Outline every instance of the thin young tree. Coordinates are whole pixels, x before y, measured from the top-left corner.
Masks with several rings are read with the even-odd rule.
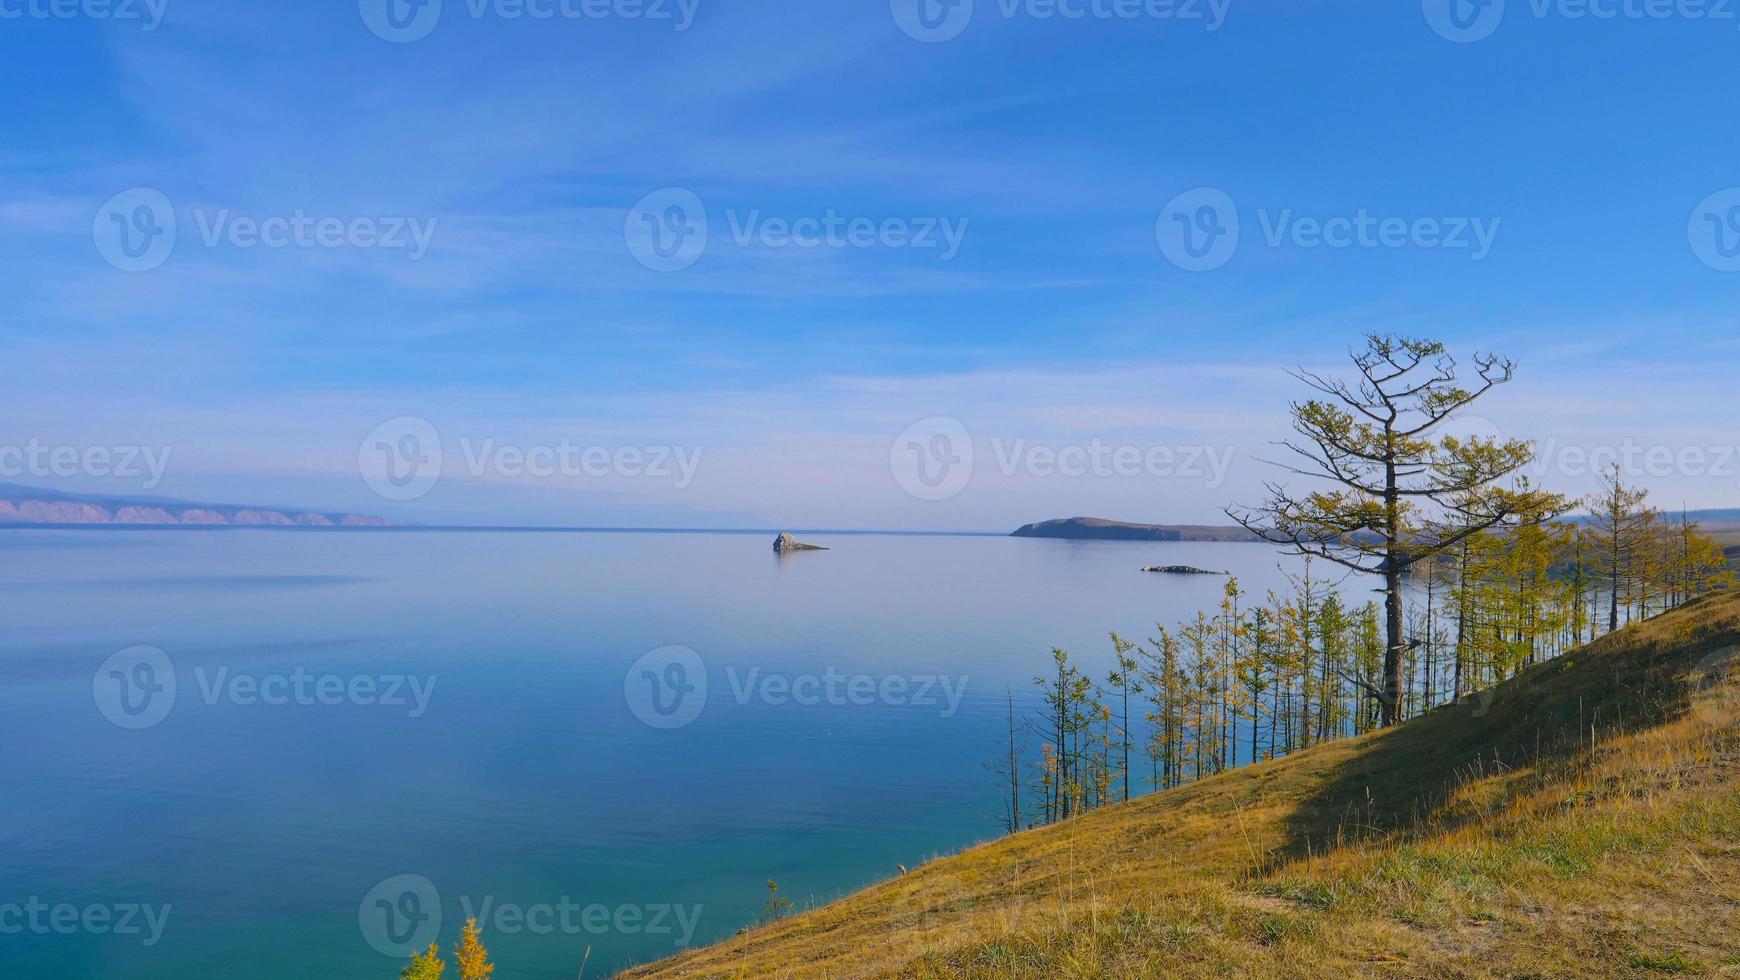
[[[1021,794],[1023,742],[1021,736],[1024,730],[1018,721],[1012,690],[1006,689],[1007,727],[1006,741],[1002,739],[985,765],[1000,784],[1006,787],[1003,812],[1001,818],[1006,832],[1012,834],[1023,829]]]
[[[1729,567],[1727,555],[1720,543],[1702,533],[1700,523],[1691,519],[1683,510],[1678,529],[1678,559],[1676,565],[1678,602],[1685,602],[1719,589],[1734,586],[1737,577],[1734,570]]]
[[[440,957],[438,944],[432,942],[426,951],[413,954],[409,963],[401,972],[401,980],[440,980],[444,977],[445,963]]]
[[[1136,647],[1135,643],[1125,639],[1114,631],[1110,634],[1116,654],[1117,669],[1108,675],[1108,683],[1121,699],[1121,713],[1118,720],[1118,734],[1120,738],[1122,754],[1121,773],[1123,800],[1127,802],[1130,798],[1130,754],[1132,735],[1130,720],[1130,694],[1140,694],[1143,690],[1138,670],[1139,664],[1130,654]]]
[[[464,924],[460,940],[453,953],[460,972],[460,980],[488,980],[495,968],[489,961],[487,951],[481,939],[481,932],[476,919],[472,917]]]
[[[1362,679],[1360,686],[1381,702],[1384,726],[1402,720],[1404,657],[1411,646],[1404,636],[1403,581],[1414,565],[1456,547],[1465,538],[1486,529],[1514,525],[1522,515],[1552,512],[1551,499],[1516,476],[1535,456],[1531,442],[1442,435],[1439,430],[1481,397],[1514,377],[1515,363],[1491,354],[1475,354],[1473,383],[1460,382],[1458,365],[1441,342],[1375,333],[1349,355],[1360,379],[1353,385],[1301,369],[1292,375],[1325,397],[1291,404],[1293,437],[1279,443],[1297,458],[1283,466],[1296,475],[1327,481],[1331,488],[1295,496],[1281,483],[1268,483],[1269,501],[1255,509],[1228,508],[1229,516],[1264,539],[1384,579],[1385,647],[1381,684]]]
[[[1647,504],[1648,490],[1626,486],[1620,466],[1615,463],[1611,469],[1603,474],[1601,488],[1587,499],[1586,504],[1593,515],[1592,528],[1598,567],[1608,591],[1608,632],[1618,630],[1621,597],[1634,590],[1633,581],[1657,515]]]
[[[1263,759],[1259,751],[1259,735],[1264,692],[1270,687],[1270,672],[1278,674],[1279,669],[1274,660],[1274,634],[1271,611],[1259,605],[1251,614],[1247,628],[1249,642],[1246,648],[1246,654],[1239,666],[1244,688],[1248,693],[1250,708],[1250,751],[1252,764]],[[1269,752],[1271,758],[1273,753],[1273,730],[1271,726]]]
[[[1036,677],[1033,682],[1042,691],[1046,714],[1042,716],[1041,736],[1053,750],[1047,775],[1048,811],[1050,819],[1067,820],[1078,811],[1083,789],[1080,739],[1087,722],[1087,704],[1091,690],[1091,681],[1070,663],[1068,651],[1053,647],[1052,652],[1055,671],[1051,677]]]
[[[1139,649],[1152,708],[1146,715],[1150,724],[1149,753],[1156,770],[1155,784],[1157,789],[1172,788],[1180,783],[1184,718],[1185,679],[1179,664],[1179,646],[1169,631],[1159,626],[1158,636]]]

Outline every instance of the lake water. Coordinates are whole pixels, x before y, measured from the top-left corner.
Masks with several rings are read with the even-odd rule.
[[[404,945],[436,936],[449,949],[466,914],[479,915],[501,979],[590,976],[728,936],[759,916],[770,877],[799,905],[819,903],[999,832],[1000,789],[984,767],[1005,728],[1005,690],[1033,714],[1033,676],[1047,670],[1051,645],[1067,647],[1100,679],[1111,664],[1108,629],[1140,637],[1219,601],[1224,579],[1140,574],[1142,564],[1181,563],[1234,571],[1253,595],[1283,584],[1276,550],[1257,545],[1054,541],[998,537],[805,534],[832,551],[775,557],[769,534],[0,530],[0,976],[17,977],[396,978]]]

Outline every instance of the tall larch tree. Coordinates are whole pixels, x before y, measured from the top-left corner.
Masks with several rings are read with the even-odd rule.
[[[1329,483],[1329,488],[1296,495],[1279,482],[1267,483],[1269,499],[1256,509],[1229,508],[1228,515],[1262,538],[1383,579],[1385,645],[1382,681],[1360,684],[1382,704],[1381,721],[1385,726],[1401,721],[1404,705],[1404,658],[1412,646],[1404,635],[1403,582],[1415,564],[1457,547],[1464,538],[1484,530],[1517,524],[1523,516],[1552,511],[1551,499],[1516,475],[1534,459],[1533,445],[1527,441],[1456,437],[1439,431],[1481,397],[1515,377],[1515,363],[1495,355],[1475,354],[1473,383],[1459,381],[1459,365],[1439,341],[1375,333],[1349,355],[1359,377],[1353,384],[1300,369],[1292,374],[1322,396],[1291,404],[1293,437],[1279,443],[1292,454],[1282,465],[1294,474]]]

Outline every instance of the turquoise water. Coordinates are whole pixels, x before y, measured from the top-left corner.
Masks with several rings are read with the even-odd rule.
[[[466,913],[480,915],[500,979],[591,976],[730,935],[760,914],[769,877],[799,906],[820,902],[998,833],[999,788],[985,766],[1005,728],[1005,689],[1025,708],[1053,645],[1069,647],[1102,678],[1111,661],[1107,629],[1138,636],[1218,601],[1224,579],[1140,574],[1152,562],[1232,569],[1255,594],[1281,583],[1275,550],[1256,545],[1069,542],[991,537],[804,535],[834,550],[776,558],[767,535],[689,533],[191,532],[11,530],[0,538],[0,974],[9,977],[397,977],[401,945],[435,936],[449,948]]]

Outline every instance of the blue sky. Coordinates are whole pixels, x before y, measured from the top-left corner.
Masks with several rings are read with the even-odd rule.
[[[1510,0],[1459,43],[1434,29],[1443,0],[1125,5],[1138,15],[1046,17],[1046,0],[975,0],[949,40],[915,40],[908,3],[668,2],[650,19],[644,2],[593,0],[606,16],[513,17],[514,0],[445,0],[424,37],[393,42],[369,27],[374,2],[159,0],[161,20],[100,17],[97,0],[53,17],[48,0],[0,0],[0,252],[6,301],[0,304],[0,445],[169,447],[158,494],[488,523],[993,529],[1078,512],[1136,520],[1208,521],[1274,474],[1256,460],[1284,428],[1290,365],[1329,368],[1365,330],[1416,332],[1516,357],[1520,376],[1471,425],[1544,441],[1554,455],[1539,481],[1578,493],[1591,481],[1564,449],[1658,451],[1676,462],[1637,472],[1664,504],[1740,504],[1736,389],[1738,272],[1698,229],[1740,241],[1738,124],[1740,5],[1668,6],[1665,18],[1597,0],[1614,18],[1577,17],[1574,1]],[[481,451],[559,446],[680,450],[698,460],[690,480],[624,472],[529,475],[510,465],[470,466]],[[359,470],[359,451],[384,422],[425,419],[442,447],[441,479],[415,499],[383,498]],[[956,419],[972,448],[971,478],[945,497],[904,486],[897,445],[915,421]],[[1175,212],[1203,187],[1223,192],[1240,227],[1238,248],[1212,269],[1185,270],[1163,246]],[[174,251],[143,272],[115,267],[106,207],[134,213],[139,188],[160,192],[175,220]],[[683,269],[651,268],[633,230],[668,216],[669,188],[700,204],[706,247]],[[1167,450],[1173,463],[1063,476],[1032,460],[1032,447]],[[1364,217],[1409,230],[1396,246],[1320,246],[1309,222]],[[252,245],[246,226],[299,215],[342,222],[342,241]],[[877,231],[862,243],[786,244],[778,223],[832,217]],[[96,492],[140,492],[138,478],[23,472],[4,479]],[[429,232],[421,253],[374,242],[402,224]],[[1192,449],[1225,467],[1180,465]]]

